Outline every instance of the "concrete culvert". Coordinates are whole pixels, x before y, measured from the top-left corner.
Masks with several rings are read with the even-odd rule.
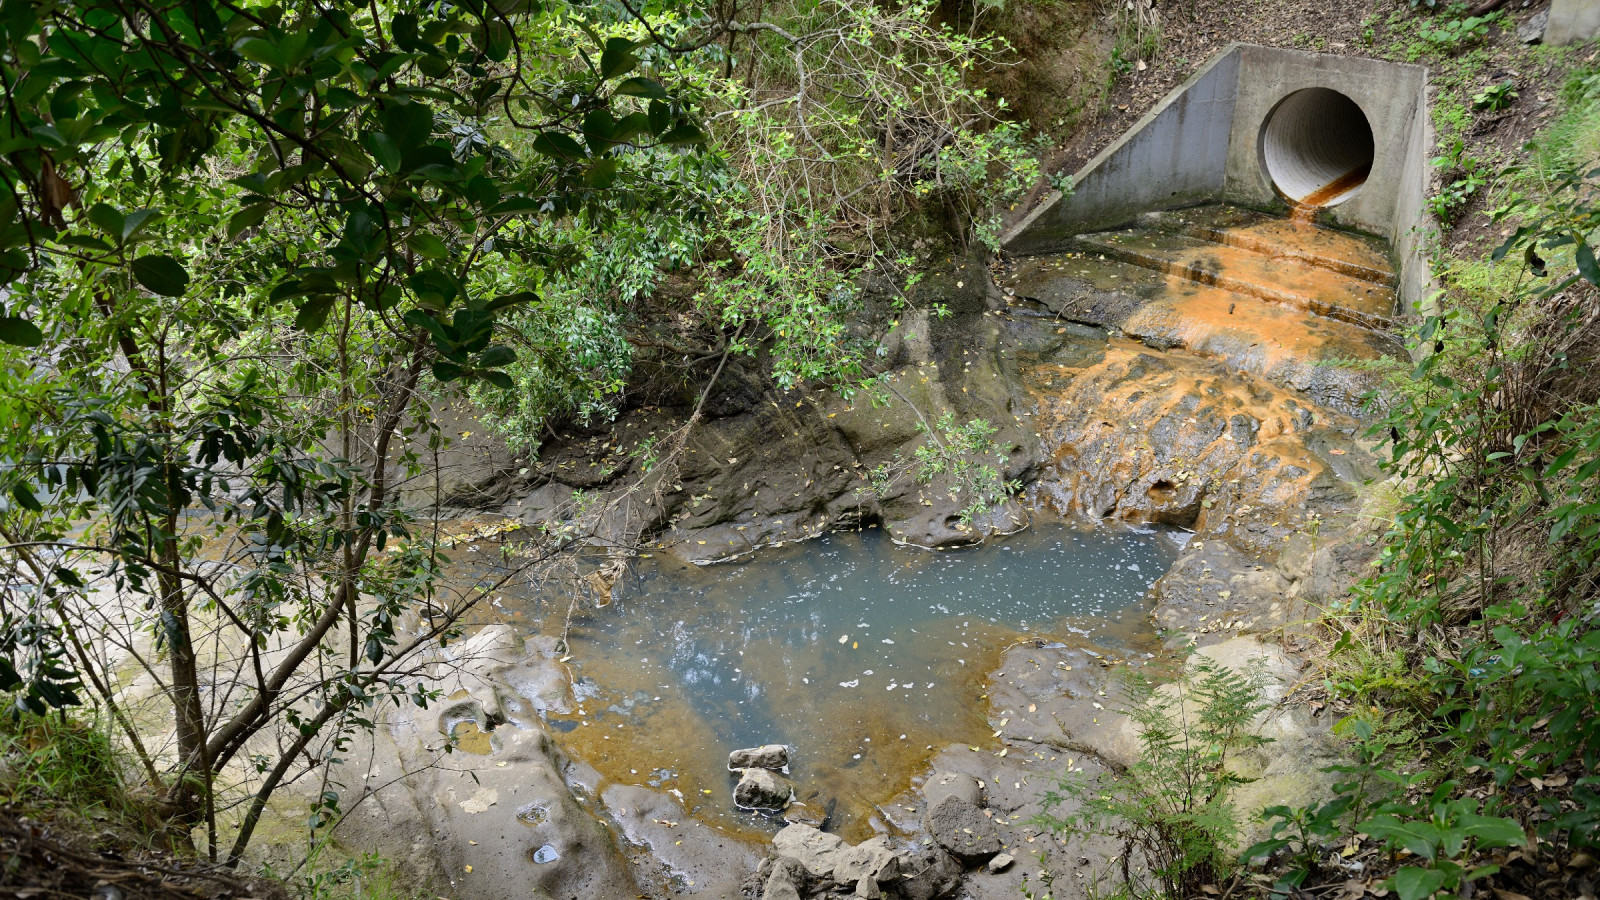
[[[1284,98],[1268,115],[1262,127],[1260,145],[1264,169],[1278,191],[1289,200],[1309,206],[1334,206],[1357,194],[1369,175],[1374,157],[1374,136],[1365,114],[1352,99],[1336,91],[1320,87],[1300,90]]]

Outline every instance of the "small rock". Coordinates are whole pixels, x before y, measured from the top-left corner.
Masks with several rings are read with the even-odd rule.
[[[1537,13],[1519,27],[1516,32],[1516,36],[1519,42],[1525,44],[1534,44],[1542,42],[1549,18],[1549,9]]]
[[[1013,864],[1015,860],[1013,856],[1007,853],[1001,853],[989,860],[988,867],[989,871],[995,873],[1002,872]]]
[[[936,845],[901,856],[899,864],[901,879],[893,884],[893,896],[902,900],[936,900],[950,894],[959,886],[962,873],[961,863]]]
[[[788,747],[780,744],[769,744],[758,747],[735,750],[729,754],[728,767],[730,771],[754,768],[760,769],[781,770],[788,766]]]
[[[784,811],[783,818],[786,823],[806,825],[815,828],[821,828],[826,818],[824,811],[807,803],[793,802]]]
[[[791,858],[782,857],[771,865],[761,896],[761,900],[800,900],[806,881],[805,869],[798,861]]]
[[[775,810],[782,809],[789,803],[793,793],[792,788],[786,780],[766,769],[754,768],[740,769],[740,779],[734,790],[734,802],[742,808]]]
[[[982,864],[999,853],[1002,849],[997,829],[992,821],[975,805],[955,796],[948,796],[927,811],[923,819],[924,826],[937,843],[952,854],[965,865],[972,866]]]

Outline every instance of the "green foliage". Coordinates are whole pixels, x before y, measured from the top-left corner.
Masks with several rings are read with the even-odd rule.
[[[1451,798],[1459,786],[1448,780],[1437,788],[1420,813],[1402,808],[1392,812],[1383,812],[1361,823],[1356,827],[1392,850],[1405,850],[1423,864],[1401,866],[1384,884],[1403,900],[1425,900],[1441,890],[1455,894],[1465,884],[1499,871],[1495,865],[1472,867],[1466,862],[1477,850],[1524,845],[1527,837],[1515,820],[1482,814],[1479,799],[1468,797]]]
[[[1443,170],[1445,183],[1439,192],[1428,199],[1429,209],[1440,222],[1448,224],[1454,220],[1471,200],[1490,181],[1490,173],[1485,163],[1462,152],[1462,144],[1459,140],[1448,155],[1434,158],[1432,162],[1435,168]]]
[[[130,816],[133,810],[123,779],[123,759],[105,730],[55,715],[20,714],[0,716],[0,793],[8,807],[62,809],[84,816],[97,811],[120,817]]]
[[[1231,869],[1230,852],[1239,830],[1229,796],[1232,787],[1248,781],[1229,771],[1229,760],[1240,752],[1270,742],[1253,732],[1255,718],[1270,705],[1261,698],[1264,676],[1258,666],[1237,672],[1201,656],[1168,690],[1161,690],[1144,672],[1132,670],[1125,683],[1126,713],[1140,732],[1140,756],[1126,772],[1087,779],[1064,775],[1057,789],[1046,794],[1040,824],[1054,831],[1105,834],[1122,841],[1122,885],[1130,897],[1200,897],[1202,887],[1219,884]],[[1079,804],[1077,810],[1063,818],[1049,812],[1069,801]]]
[[[918,424],[925,440],[916,447],[910,460],[898,457],[877,467],[870,473],[874,489],[880,494],[889,494],[900,477],[908,473],[919,483],[926,484],[937,480],[953,501],[966,501],[959,514],[962,528],[970,527],[974,519],[998,505],[1021,489],[1020,482],[1003,480],[1006,456],[999,452],[993,440],[997,430],[987,420],[975,419],[963,425],[957,424],[954,414],[948,412],[936,422]]]
[[[1488,35],[1490,28],[1504,18],[1501,12],[1497,11],[1482,16],[1446,17],[1424,25],[1420,31],[1420,37],[1435,50],[1448,54],[1454,54],[1485,39]]]
[[[1340,823],[1356,800],[1347,794],[1313,806],[1294,808],[1279,805],[1266,808],[1261,814],[1263,820],[1271,823],[1269,837],[1247,848],[1240,857],[1246,862],[1259,857],[1267,857],[1287,851],[1287,858],[1282,861],[1282,873],[1273,885],[1273,891],[1285,893],[1304,884],[1307,878],[1319,874],[1323,868],[1320,856],[1340,834]]]
[[[569,364],[594,370],[568,381],[617,383],[615,321],[565,297],[540,296],[538,283],[574,269],[584,252],[568,233],[603,233],[624,214],[644,230],[652,210],[671,207],[677,184],[658,175],[675,167],[688,178],[724,165],[705,151],[697,87],[674,74],[671,52],[631,16],[609,5],[458,4],[411,9],[358,4],[235,4],[229,0],[131,5],[95,0],[8,0],[0,5],[0,120],[8,137],[0,196],[0,420],[0,609],[6,629],[0,683],[17,706],[35,710],[79,702],[87,688],[122,730],[181,829],[206,824],[209,855],[218,856],[214,778],[265,730],[282,753],[261,759],[254,796],[229,797],[247,810],[229,859],[237,862],[269,793],[308,759],[337,754],[348,731],[367,727],[379,701],[431,702],[430,690],[399,675],[423,644],[449,639],[473,597],[441,598],[439,546],[397,484],[426,471],[424,452],[441,448],[429,391],[452,383],[514,389],[518,330],[547,337],[521,343],[547,360],[559,342]],[[117,700],[117,676],[85,649],[107,639],[126,647],[149,638],[148,664],[176,725],[174,755],[151,756]],[[203,699],[202,659],[245,658],[223,704]]]
[[[574,266],[550,274],[503,268],[501,280],[539,283],[552,315],[536,311],[510,319],[519,359],[510,369],[515,391],[474,388],[474,400],[494,411],[493,423],[517,445],[534,445],[548,422],[567,416],[605,420],[636,365],[682,370],[685,382],[714,370],[724,354],[760,355],[780,388],[816,382],[848,385],[870,370],[872,342],[848,327],[863,277],[872,273],[909,288],[918,259],[896,246],[907,221],[941,221],[959,242],[998,243],[999,207],[1020,194],[1039,177],[1034,150],[1003,106],[969,84],[973,70],[997,65],[1007,49],[1002,41],[942,26],[931,2],[890,7],[831,2],[774,7],[760,27],[733,22],[726,43],[702,41],[706,25],[693,17],[656,23],[656,33],[689,50],[673,56],[675,76],[697,95],[718,165],[675,152],[635,156],[673,203],[653,208],[648,219],[608,221],[606,229],[555,228]],[[672,297],[657,289],[671,277]]]
[[[1513,81],[1507,80],[1483,89],[1473,96],[1473,109],[1481,111],[1499,111],[1508,107],[1518,96]]]
[[[1600,705],[1595,701],[1600,650],[1595,624],[1600,530],[1600,393],[1591,379],[1600,327],[1600,277],[1590,243],[1600,224],[1600,169],[1572,169],[1573,155],[1535,152],[1530,165],[1507,173],[1519,193],[1499,211],[1518,226],[1487,263],[1449,262],[1440,271],[1448,290],[1441,314],[1427,318],[1414,338],[1425,353],[1409,378],[1398,381],[1375,433],[1391,441],[1386,469],[1408,491],[1371,577],[1359,585],[1336,621],[1346,629],[1335,646],[1330,690],[1376,711],[1340,723],[1354,740],[1357,762],[1336,769],[1357,779],[1338,788],[1353,801],[1340,830],[1363,833],[1411,856],[1386,885],[1407,900],[1451,892],[1494,871],[1480,866],[1482,850],[1524,844],[1524,827],[1444,773],[1463,769],[1502,786],[1581,767],[1569,795],[1543,800],[1535,829],[1544,840],[1593,847],[1600,806],[1591,772],[1600,759]],[[1436,758],[1433,771],[1415,765],[1421,738]],[[1315,810],[1279,812],[1285,822],[1311,821]]]

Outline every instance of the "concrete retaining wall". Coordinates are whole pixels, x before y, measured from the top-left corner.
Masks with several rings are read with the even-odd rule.
[[[1227,159],[1228,134],[1233,124],[1239,54],[1231,51],[1216,56],[1089,163],[1074,177],[1074,191],[1063,200],[1059,193],[1047,198],[1035,211],[1004,238],[1006,249],[1023,255],[1058,250],[1074,235],[1129,223],[1142,211],[1197,205],[1217,199],[1223,190]]]

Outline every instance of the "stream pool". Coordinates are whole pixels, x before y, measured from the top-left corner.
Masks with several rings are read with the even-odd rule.
[[[792,747],[791,775],[800,800],[832,813],[833,831],[862,833],[873,807],[904,789],[935,749],[952,742],[991,745],[983,693],[1001,651],[1017,641],[1090,639],[1126,650],[1144,628],[1137,613],[1120,617],[1173,562],[1186,534],[1048,523],[974,548],[936,552],[898,546],[874,528],[763,550],[739,562],[699,567],[660,555],[637,560],[607,607],[584,610],[573,619],[569,643],[577,706],[571,715],[550,717],[560,743],[612,780],[653,786],[679,795],[694,816],[728,826],[766,828],[773,823],[733,806],[726,757],[733,748],[780,742]],[[524,607],[514,619],[560,629],[566,594],[504,599],[508,608]]]

